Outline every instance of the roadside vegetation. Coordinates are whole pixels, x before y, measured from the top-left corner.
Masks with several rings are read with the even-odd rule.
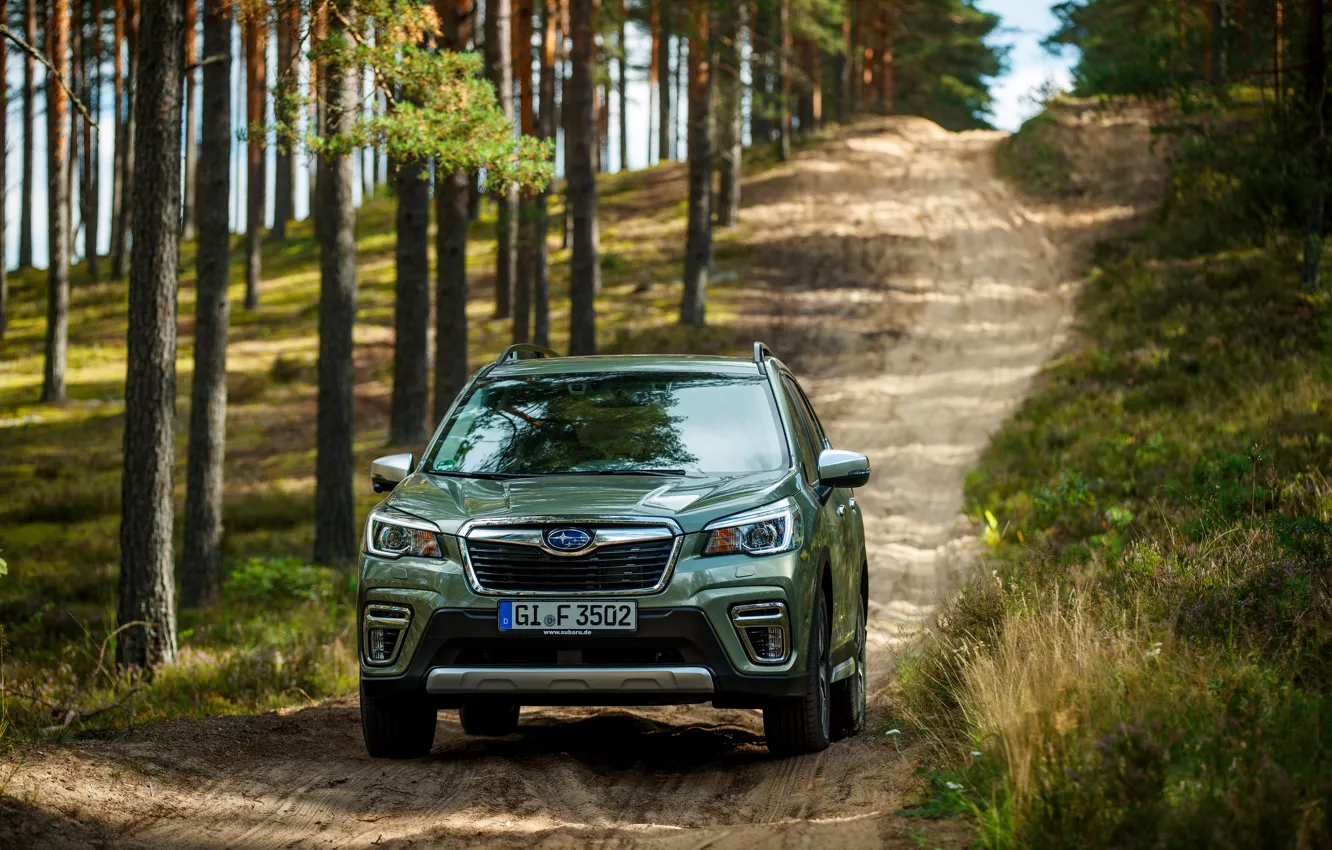
[[[967,486],[967,501],[990,549],[982,571],[942,613],[897,683],[901,709],[938,745],[928,812],[959,812],[975,817],[982,846],[997,848],[1132,847],[1325,847],[1332,841],[1332,384],[1332,303],[1318,270],[1325,257],[1323,221],[1310,218],[1310,202],[1326,178],[1308,153],[1325,143],[1311,127],[1297,78],[1287,91],[1221,87],[1181,94],[1167,86],[1147,94],[1177,94],[1158,131],[1170,158],[1172,185],[1161,211],[1139,229],[1098,248],[1081,295],[1077,343],[1043,375],[1037,393],[1000,432]],[[1060,155],[1044,116],[1033,121],[1006,147],[1000,167],[1035,195],[1060,194]],[[1079,95],[1114,94],[1093,82],[1113,70],[1126,80],[1125,52],[1096,46],[1082,60]],[[1122,1],[1076,6],[1082,26]]]

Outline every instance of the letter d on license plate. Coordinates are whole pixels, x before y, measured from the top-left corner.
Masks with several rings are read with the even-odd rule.
[[[500,631],[538,631],[550,634],[583,634],[598,631],[637,631],[637,600],[543,600],[504,600],[499,603],[498,622]]]

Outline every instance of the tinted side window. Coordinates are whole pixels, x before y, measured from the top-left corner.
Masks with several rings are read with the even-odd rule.
[[[792,384],[801,409],[804,415],[808,419],[817,443],[821,449],[831,447],[823,428],[807,397],[797,383],[792,380]]]
[[[817,461],[819,451],[817,433],[809,421],[808,416],[803,407],[801,395],[794,383],[788,376],[783,375],[783,382],[790,405],[794,414],[793,418],[796,432],[796,439],[801,457],[802,467],[806,480],[812,483],[818,480]]]

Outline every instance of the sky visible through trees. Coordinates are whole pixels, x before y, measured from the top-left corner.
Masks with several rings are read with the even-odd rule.
[[[1066,84],[1076,51],[1059,58],[1041,49],[1039,42],[1056,24],[1045,0],[977,0],[977,8],[1001,16],[1001,27],[987,41],[996,46],[1011,46],[1012,67],[991,82],[995,103],[992,124],[1011,131],[1035,109],[1029,98],[1047,79]],[[610,101],[609,171],[621,170],[619,128],[627,124],[627,168],[636,170],[649,165],[647,134],[656,121],[655,101],[650,97],[647,66],[652,40],[643,22],[631,21],[626,29],[626,47],[630,54],[627,91],[628,115],[624,125],[620,123],[618,94]],[[11,132],[8,157],[7,231],[4,243],[4,259],[11,269],[17,262],[21,157],[22,60],[11,46],[11,60],[7,66]],[[34,266],[46,268],[46,146],[43,91],[44,75],[39,68],[34,141],[33,234]],[[232,154],[229,218],[233,232],[244,232],[247,179],[244,147],[235,145]],[[99,174],[110,176],[112,169],[111,121],[113,114],[112,81],[108,63],[102,75],[103,94],[96,116],[104,134],[99,147]],[[102,253],[110,253],[112,184],[110,178],[99,181],[101,220],[97,228]],[[265,228],[273,227],[277,147],[266,146]],[[294,208],[297,220],[308,216],[310,168],[295,168]],[[364,184],[362,168],[374,168],[371,156],[357,157],[354,202],[360,206]],[[687,127],[687,110],[673,108],[679,148],[683,152]],[[267,45],[268,79],[276,79],[278,40],[270,35]],[[232,125],[238,131],[245,126],[245,102],[232,96]],[[75,262],[84,258],[78,204],[74,206]],[[243,92],[244,61],[232,62],[232,92]],[[239,25],[233,25],[233,54],[243,59]],[[301,86],[308,83],[308,60],[302,55],[298,62]],[[751,77],[747,69],[742,77],[746,111],[749,105]],[[562,139],[554,161],[562,177],[564,158]],[[377,172],[385,174],[386,158],[381,152]],[[742,124],[746,146],[751,142],[747,120]],[[266,121],[273,121],[271,97],[267,105]],[[297,154],[298,166],[307,166],[306,157]],[[11,20],[21,22],[21,16],[11,15]],[[366,90],[373,85],[367,74]]]

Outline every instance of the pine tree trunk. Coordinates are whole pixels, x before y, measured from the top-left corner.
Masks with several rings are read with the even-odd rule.
[[[308,110],[306,121],[307,132],[318,132],[321,128],[321,111],[319,106],[320,94],[322,90],[320,83],[322,72],[313,60],[308,60],[307,90]],[[317,183],[320,170],[317,158],[311,158],[308,167],[308,216],[312,222],[314,235],[318,241],[321,235],[318,208],[319,197]],[[320,14],[310,13],[308,22],[309,36],[311,41],[324,38],[326,10],[321,8]]]
[[[529,191],[520,195],[517,238],[516,274],[513,307],[512,342],[517,343],[530,342],[534,264],[534,197]],[[528,137],[536,134],[532,77],[533,0],[517,0],[515,19],[513,23],[512,54],[514,72],[517,78],[519,95],[518,117],[522,133]]]
[[[1306,216],[1302,281],[1305,291],[1313,293],[1320,289],[1321,264],[1325,207],[1326,155],[1327,79],[1323,0],[1307,0],[1307,15],[1306,26],[1308,36],[1305,103],[1309,124],[1310,194]]]
[[[266,160],[261,132],[254,132],[254,128],[263,125],[265,116],[266,82],[266,27],[263,22],[256,21],[245,24],[247,131],[247,155],[248,159],[246,225],[246,285],[245,308],[250,311],[258,308],[262,270],[262,257],[261,252],[266,178],[265,171]]]
[[[196,325],[189,433],[185,529],[182,574],[182,607],[204,607],[216,603],[219,597],[223,509],[223,490],[227,393],[226,360],[230,308],[228,297],[230,232],[226,204],[204,204],[198,212]],[[229,0],[204,0],[203,29],[204,55],[223,57],[203,67],[202,143],[196,172],[200,197],[225,198],[230,186],[231,96],[230,92],[232,11]]]
[[[881,47],[879,55],[880,69],[879,79],[880,93],[879,97],[885,114],[893,114],[896,110],[895,100],[896,96],[895,62],[894,51],[896,19],[894,0],[887,0],[880,12],[881,17],[882,35]]]
[[[626,40],[627,22],[627,9],[625,0],[619,0],[619,13],[618,45],[620,52],[618,63],[618,118],[619,150],[619,171],[628,170],[628,75],[627,71],[628,61],[628,49]]]
[[[70,168],[68,174],[67,198],[70,206],[71,236],[71,258],[75,250],[74,237],[83,218],[82,200],[86,192],[75,190],[87,187],[81,176],[87,164],[86,148],[82,143],[82,129],[80,125],[80,114],[71,105],[69,109]],[[84,76],[81,65],[82,47],[82,3],[78,0],[71,0],[71,22],[70,31],[71,61],[69,67],[69,75],[66,79],[70,89],[81,97],[86,105],[87,100],[82,91]],[[79,219],[74,218],[76,209],[79,213]]]
[[[596,350],[595,315],[595,297],[600,287],[599,246],[595,151],[597,136],[597,122],[594,73],[596,58],[594,28],[597,0],[571,0],[572,74],[568,90],[568,106],[571,111],[566,143],[569,147],[569,202],[572,209],[572,228],[570,354],[594,354]]]
[[[435,370],[433,418],[440,422],[468,379],[468,331],[466,311],[468,293],[466,259],[467,232],[469,220],[468,202],[472,180],[468,170],[457,169],[452,172],[438,174],[436,186],[437,234]],[[463,51],[467,44],[468,0],[436,0],[436,8],[442,27],[443,50]]]
[[[533,223],[533,264],[535,321],[534,340],[537,345],[550,346],[548,227],[548,200],[552,185],[546,184],[541,187],[535,198]],[[554,0],[542,0],[542,35],[540,59],[538,136],[543,139],[554,139],[556,126],[555,73],[558,11]]]
[[[0,340],[4,339],[7,329],[8,307],[8,283],[7,276],[8,260],[4,250],[7,240],[0,240]],[[7,234],[7,156],[0,155],[0,235]],[[8,151],[8,84],[0,86],[0,116],[4,116],[6,120],[0,120],[0,151]],[[7,80],[7,39],[0,39],[0,80]],[[0,2],[0,26],[8,26],[8,2]]]
[[[719,109],[719,179],[717,203],[717,225],[724,227],[734,226],[738,222],[740,202],[740,185],[743,151],[743,84],[740,76],[742,57],[740,47],[748,6],[744,3],[734,3],[724,7],[721,37],[717,50],[719,66],[716,70],[720,100]]]
[[[507,319],[511,314],[516,271],[518,194],[516,184],[491,187],[498,204],[496,230],[497,250],[494,318]],[[510,0],[490,0],[487,4],[485,41],[489,77],[496,90],[499,108],[507,120],[512,121],[514,117],[513,90],[513,76],[511,62],[511,13]]]
[[[648,98],[647,111],[646,166],[651,167],[654,163],[654,128],[656,105],[660,75],[659,70],[660,13],[659,0],[648,0],[648,29],[650,37],[650,51],[648,69]]]
[[[124,33],[128,66],[125,74],[124,93],[125,113],[123,130],[124,154],[121,160],[121,202],[117,213],[118,225],[115,229],[115,240],[112,247],[111,270],[112,280],[123,280],[130,233],[129,199],[133,192],[136,150],[135,145],[137,86],[139,0],[124,0],[125,10]]]
[[[196,237],[196,221],[195,196],[197,175],[196,166],[198,155],[196,115],[198,110],[196,80],[197,72],[192,68],[197,62],[197,42],[196,25],[198,0],[185,0],[184,36],[185,40],[185,110],[184,171],[182,205],[182,235],[187,241]]]
[[[131,193],[133,240],[131,262],[122,490],[121,556],[119,624],[146,620],[152,627],[126,629],[117,641],[117,662],[128,667],[150,667],[173,660],[176,654],[172,540],[176,327],[179,225],[181,212],[181,136],[184,26],[182,3],[150,2],[144,5],[142,51],[137,63],[135,99],[139,172]]]
[[[84,221],[85,255],[89,280],[95,281],[99,278],[100,166],[101,134],[89,134],[90,128],[85,125],[86,148],[90,162],[86,184],[85,216]],[[103,53],[102,32],[103,0],[93,0],[93,24],[91,36],[91,67],[89,77],[90,107],[95,115],[100,115],[101,99],[101,65]]]
[[[690,24],[688,60],[688,159],[689,163],[687,240],[685,257],[684,290],[680,314],[680,323],[699,326],[705,323],[706,292],[712,255],[711,220],[712,102],[709,0],[690,0]]]
[[[675,91],[674,96],[677,107],[677,115],[680,105],[685,103],[685,94],[682,81],[685,71],[686,62],[684,52],[687,38],[683,35],[676,35],[675,63],[673,73]],[[673,124],[671,130],[672,159],[683,159],[687,154],[681,150],[682,146],[678,119],[673,114]]]
[[[789,0],[779,0],[778,19],[777,75],[779,92],[778,149],[779,158],[783,161],[789,160],[791,155],[791,139],[792,129],[790,55],[792,47]]]
[[[32,267],[33,242],[32,219],[33,213],[34,145],[35,116],[34,107],[36,92],[35,60],[25,53],[22,112],[23,138],[22,171],[20,210],[20,225],[18,255],[18,268],[25,269]],[[24,11],[24,37],[29,44],[35,46],[37,42],[36,9],[36,0],[25,0]]]
[[[48,170],[48,294],[44,373],[41,401],[49,403],[65,402],[65,378],[67,359],[71,233],[69,197],[70,151],[69,102],[64,90],[58,85],[53,74],[48,71],[46,87]],[[70,0],[53,0],[47,21],[49,58],[57,73],[67,79],[70,67]]]
[[[656,40],[658,74],[658,159],[664,161],[674,158],[674,126],[670,77],[670,69],[671,11],[670,0],[656,0],[659,11],[659,30]]]
[[[348,152],[335,152],[319,157],[321,302],[320,306],[319,379],[317,427],[315,562],[323,564],[343,564],[353,560],[358,549],[352,483],[353,461],[353,333],[357,296],[356,267],[356,218],[352,192],[355,176],[354,161]],[[355,69],[332,61],[322,68],[326,135],[335,136],[351,131],[359,105],[356,100]],[[330,37],[341,37],[342,19],[350,13],[344,0],[339,0],[343,14],[329,16]]]
[[[429,349],[430,289],[428,261],[429,183],[425,178],[428,172],[419,160],[402,160],[398,169],[397,200],[397,217],[394,372],[390,414],[390,444],[397,446],[413,445],[424,442],[429,396]]]
[[[772,12],[754,2],[750,8],[752,16],[752,32],[750,57],[751,77],[750,134],[751,146],[765,145],[771,143],[772,125],[770,116],[771,100]]]
[[[290,146],[281,143],[278,147],[275,160],[275,211],[272,238],[283,242],[287,237],[287,225],[294,217],[294,157]],[[299,24],[299,9],[294,6],[291,10],[279,10],[276,26],[277,34],[277,75],[290,86],[295,84],[297,71],[296,64],[297,60],[295,38]],[[285,108],[282,115],[275,115],[275,119],[290,125],[295,125],[296,116],[293,110]],[[279,103],[275,99],[275,110]]]
[[[840,61],[839,72],[838,122],[842,124],[849,123],[853,118],[852,97],[853,79],[855,72],[857,50],[855,22],[856,8],[855,0],[845,0],[843,7],[842,36],[845,52]]]

